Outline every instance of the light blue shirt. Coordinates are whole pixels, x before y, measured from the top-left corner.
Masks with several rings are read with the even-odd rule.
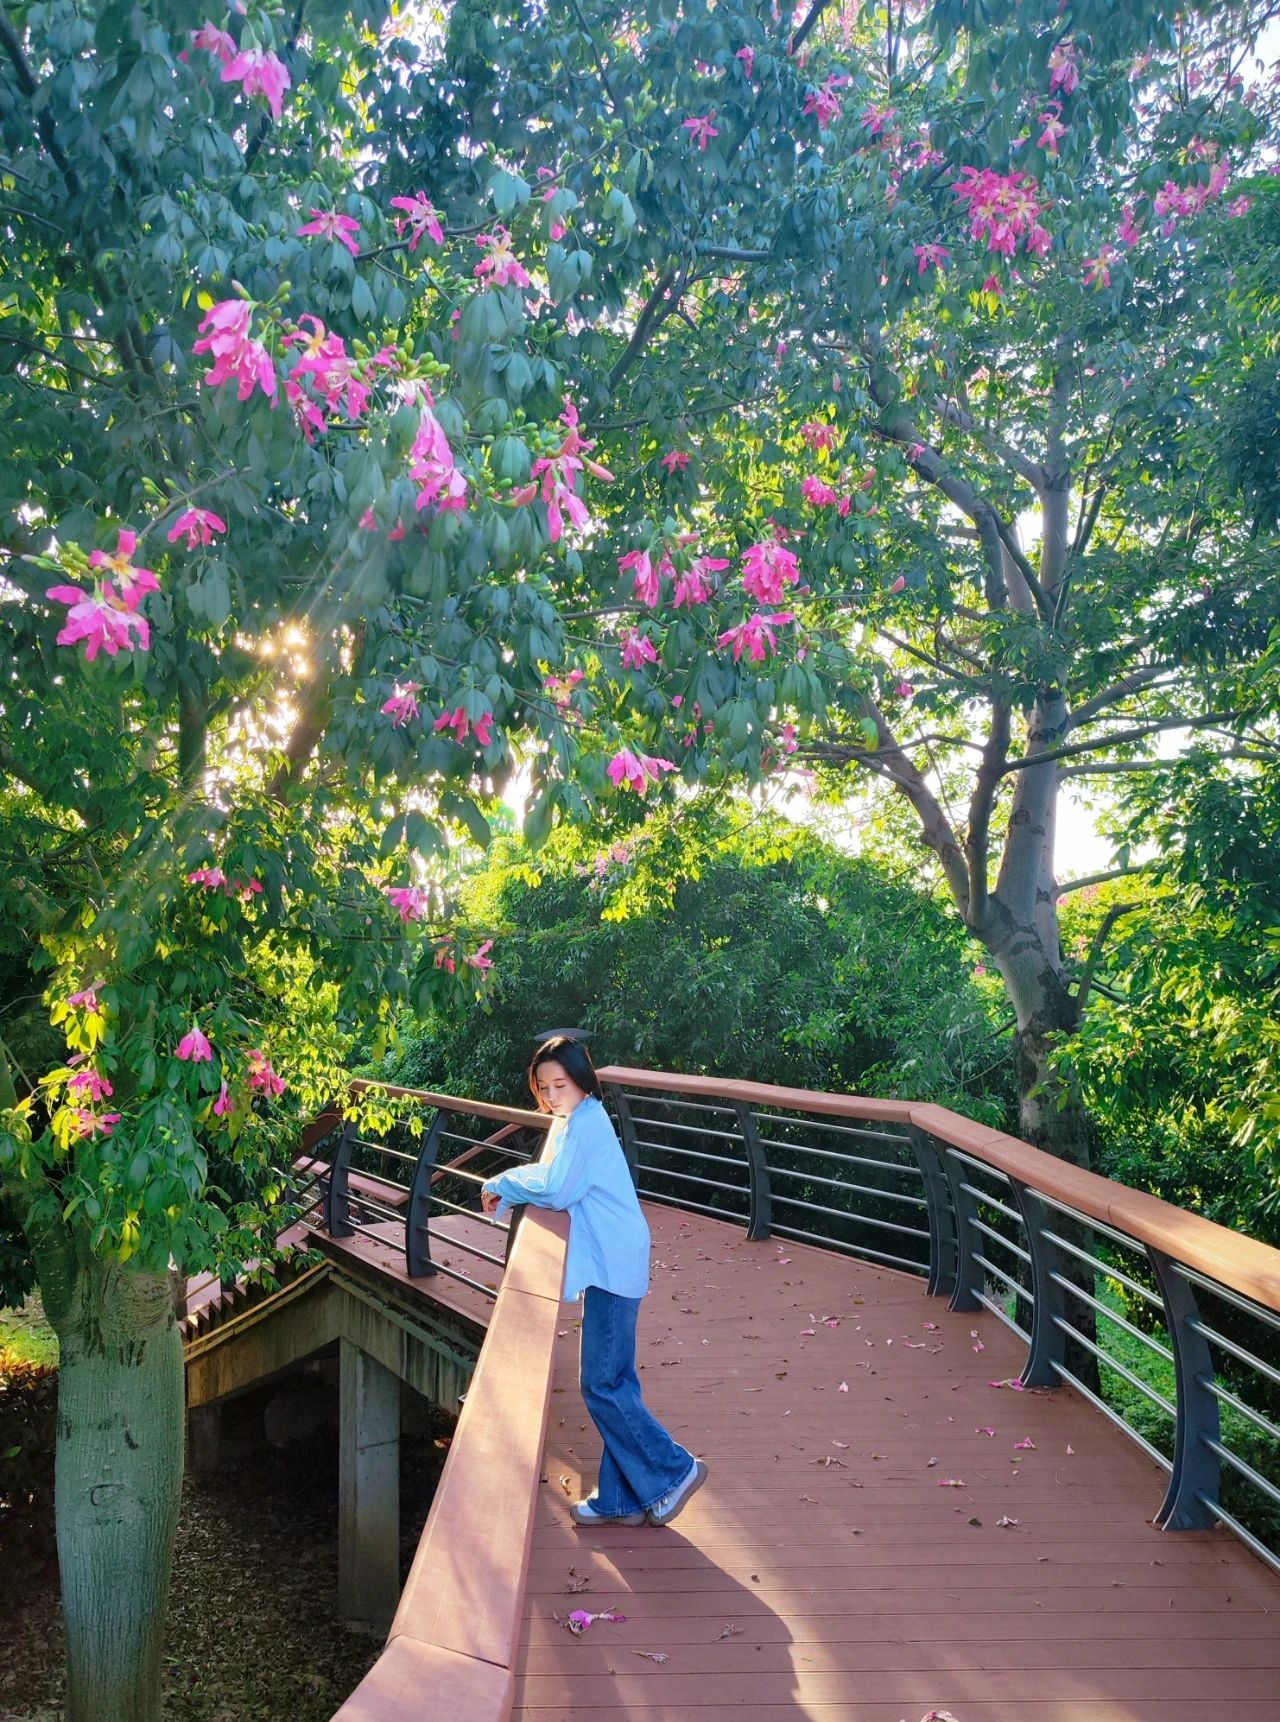
[[[621,1297],[640,1298],[648,1292],[650,1235],[617,1134],[600,1100],[586,1095],[566,1118],[557,1118],[550,1129],[540,1162],[508,1171],[486,1182],[483,1188],[500,1196],[499,1218],[521,1203],[565,1211],[570,1214],[570,1234],[566,1259],[564,1297],[576,1302],[588,1286],[597,1286]]]

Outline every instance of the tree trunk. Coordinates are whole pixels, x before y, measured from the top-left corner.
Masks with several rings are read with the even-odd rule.
[[[167,1275],[139,1273],[82,1255],[71,1301],[58,1326],[61,1348],[56,1459],[57,1540],[68,1648],[67,1722],[160,1722],[163,1633],[183,1465],[184,1387],[182,1355]]]

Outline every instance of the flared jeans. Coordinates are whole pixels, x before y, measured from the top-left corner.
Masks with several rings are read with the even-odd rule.
[[[621,1297],[593,1285],[585,1290],[580,1347],[580,1385],[585,1404],[604,1445],[592,1504],[601,1515],[614,1517],[646,1510],[657,1502],[689,1473],[694,1457],[675,1440],[644,1406],[636,1366],[636,1325],[641,1300]]]

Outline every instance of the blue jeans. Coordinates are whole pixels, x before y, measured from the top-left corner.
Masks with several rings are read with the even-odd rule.
[[[613,1517],[635,1513],[651,1507],[688,1474],[694,1457],[678,1444],[644,1406],[635,1361],[636,1324],[641,1300],[621,1297],[593,1285],[585,1290],[580,1350],[580,1385],[584,1401],[604,1443],[593,1504],[602,1515]]]

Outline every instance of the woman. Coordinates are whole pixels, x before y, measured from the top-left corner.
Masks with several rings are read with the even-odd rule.
[[[648,1290],[650,1236],[618,1138],[602,1104],[599,1081],[584,1045],[561,1035],[544,1042],[529,1065],[529,1085],[540,1109],[555,1115],[542,1161],[491,1178],[482,1188],[483,1211],[500,1217],[520,1202],[567,1211],[571,1218],[564,1293],[569,1301],[584,1300],[580,1353],[580,1384],[585,1403],[604,1445],[595,1493],[570,1507],[576,1525],[664,1523],[671,1521],[706,1478],[708,1468],[679,1445],[644,1406],[635,1363],[636,1324],[641,1300]]]

